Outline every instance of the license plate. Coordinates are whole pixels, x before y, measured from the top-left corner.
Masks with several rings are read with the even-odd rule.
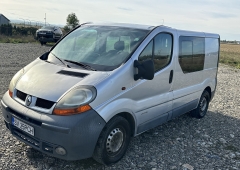
[[[31,126],[21,121],[14,117],[12,117],[12,125],[13,125],[18,128],[27,133],[33,136],[34,136],[34,128]]]
[[[47,34],[45,33],[39,33],[42,34]]]

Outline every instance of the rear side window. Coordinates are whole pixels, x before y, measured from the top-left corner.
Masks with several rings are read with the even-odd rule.
[[[204,66],[205,54],[205,38],[197,37],[192,37],[180,36],[179,41],[179,63],[184,73],[189,73],[203,70]]]
[[[172,54],[172,44],[173,42],[172,35],[167,33],[161,33],[157,35],[153,38],[153,39],[145,48],[142,52],[139,57],[139,61],[143,61],[150,58],[151,59],[154,61],[155,73],[167,66],[170,63]]]

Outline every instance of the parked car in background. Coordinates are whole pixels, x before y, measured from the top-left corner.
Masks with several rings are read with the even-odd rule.
[[[43,27],[37,30],[36,33],[36,38],[42,45],[47,43],[48,42],[56,42],[61,38],[63,33],[62,32],[60,28],[55,26],[43,26]]]

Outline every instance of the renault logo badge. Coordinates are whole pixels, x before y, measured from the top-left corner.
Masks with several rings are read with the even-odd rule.
[[[26,106],[29,106],[32,102],[32,96],[28,95],[26,98],[25,102]]]

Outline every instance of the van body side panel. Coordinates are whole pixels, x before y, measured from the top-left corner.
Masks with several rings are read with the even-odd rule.
[[[156,126],[165,122],[185,112],[196,108],[200,97],[204,89],[209,86],[214,89],[216,82],[216,70],[210,65],[205,67],[207,60],[212,60],[205,55],[206,60],[204,62],[204,70],[188,73],[184,73],[179,63],[179,36],[195,36],[204,38],[206,34],[202,33],[184,31],[179,31],[169,28],[157,28],[151,32],[141,44],[129,60],[122,66],[111,72],[107,78],[103,81],[98,83],[96,87],[98,90],[98,97],[90,104],[99,114],[103,119],[107,122],[118,113],[125,112],[131,114],[135,121],[135,134],[137,134]],[[137,60],[142,51],[145,47],[152,39],[155,36],[161,32],[165,32],[173,34],[173,46],[172,59],[170,64],[155,74],[154,80],[142,80],[134,81],[133,77],[135,73],[133,65],[134,60]],[[172,84],[169,84],[169,75],[171,70],[174,71]],[[213,60],[211,63],[217,65],[217,61]],[[207,39],[205,42],[205,46],[209,45]],[[127,90],[120,90],[125,86]],[[206,53],[209,51],[207,48]],[[205,76],[205,72],[208,74]]]
[[[207,38],[209,37],[205,38],[205,42],[206,46],[205,50],[206,50],[205,60],[204,67],[204,73],[203,75],[204,79],[208,79],[207,78],[211,80],[209,85],[211,89],[212,93],[217,89],[215,89],[217,81],[217,79],[216,81],[218,68],[219,52],[219,39],[217,38]]]
[[[91,107],[98,112],[101,117],[107,122],[115,115],[122,112],[127,112],[131,114],[133,113],[135,107],[134,106],[134,100],[133,102],[131,98],[128,98],[124,97],[124,94],[129,92],[128,91],[132,89],[132,86],[134,71],[132,58],[131,60],[130,58],[126,64],[113,71],[105,80],[100,82],[95,86],[97,89],[97,96],[95,100],[91,103],[90,104]]]
[[[218,57],[219,49],[219,42],[218,38],[205,38],[205,55],[206,53],[205,57],[204,70],[209,69],[213,69],[217,68],[218,64],[218,60],[219,56]]]
[[[97,89],[101,88],[100,93],[102,90],[105,94],[97,94],[102,96],[102,100],[94,101],[91,105],[103,118],[107,122],[118,113],[125,112],[132,114],[135,119],[136,129],[139,125],[159,119],[162,115],[168,114],[172,108],[172,97],[173,97],[171,89],[172,87],[172,83],[169,83],[169,78],[171,70],[174,70],[174,66],[173,57],[171,63],[161,70],[156,73],[153,80],[145,80],[141,79],[137,81],[134,81],[133,77],[135,73],[135,70],[133,66],[133,61],[138,59],[138,57],[147,44],[160,32],[166,32],[172,34],[174,39],[175,35],[175,30],[167,28],[158,28],[153,31],[141,44],[135,52],[129,61],[122,66],[121,70],[115,72],[107,78],[105,80],[102,84],[97,85]],[[123,82],[129,85],[125,91],[118,91],[123,87],[118,85]],[[163,119],[160,121],[156,121],[160,123],[168,121],[168,116],[163,116]],[[142,128],[142,130],[147,130],[147,128]],[[96,105],[96,102],[100,104],[101,105]],[[101,103],[101,101],[106,101],[106,102]],[[150,128],[152,126],[145,126]],[[127,76],[127,82],[125,81]],[[107,82],[108,78],[110,82]],[[173,42],[175,47],[174,41]],[[111,90],[116,89],[118,90]]]
[[[182,113],[186,113],[192,110],[192,108],[195,108],[198,102],[198,99],[196,99],[191,101],[187,103],[185,103],[185,104],[178,107],[174,109],[173,108],[172,114],[172,118],[174,118],[178,116],[184,114]]]
[[[133,82],[136,86],[131,93],[130,96],[134,96],[134,100],[138,103],[138,109],[135,113],[137,119],[138,125],[137,134],[141,133],[147,130],[163,123],[167,121],[169,116],[168,116],[172,109],[172,83],[169,83],[169,79],[171,70],[174,70],[175,65],[174,61],[175,49],[174,51],[175,46],[175,42],[176,30],[168,28],[157,28],[153,34],[146,39],[146,45],[157,35],[160,33],[167,33],[172,35],[173,40],[171,61],[166,67],[155,73],[154,80],[140,80]],[[134,59],[137,60],[139,55]]]
[[[197,99],[198,99],[202,92],[202,86],[200,85],[203,81],[204,80],[202,71],[191,72],[189,73],[184,73],[180,65],[179,60],[179,37],[182,36],[192,36],[196,35],[194,32],[192,32],[178,31],[178,42],[177,51],[176,49],[177,54],[175,60],[175,73],[173,87],[173,104],[172,109],[175,110],[181,106],[185,106],[188,107],[188,111],[190,108],[190,110],[194,109],[197,105],[192,104],[188,106],[188,102],[189,103]],[[201,37],[205,37],[203,33],[198,33],[199,34],[196,34]],[[173,117],[177,116],[174,112]],[[184,114],[184,113],[185,112],[181,113]],[[176,114],[179,115],[181,114]]]
[[[176,62],[176,66],[173,89],[173,117],[177,116],[184,113],[196,108],[199,100],[204,89],[209,86],[212,92],[215,91],[218,60],[219,46],[218,36],[214,34],[207,34],[208,36],[212,36],[215,38],[205,38],[205,51],[204,66],[203,70],[189,73],[183,73],[182,69],[180,65],[178,56],[175,61]],[[200,34],[192,35],[191,33],[187,33],[183,31],[179,31],[179,36],[185,36],[206,37]],[[177,109],[185,107],[185,109]]]
[[[170,113],[168,112],[166,113],[165,113],[157,117],[142,124],[138,126],[137,130],[137,134],[139,134],[145,131],[155,127],[168,121],[168,118]]]

